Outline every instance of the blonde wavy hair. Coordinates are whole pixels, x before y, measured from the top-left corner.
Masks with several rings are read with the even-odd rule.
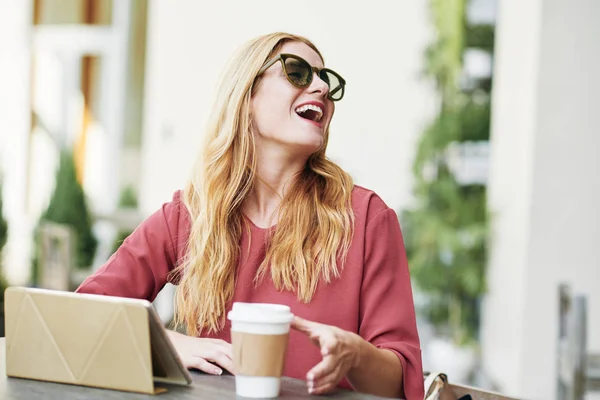
[[[242,205],[254,187],[256,163],[255,148],[250,109],[252,95],[260,78],[257,73],[267,60],[276,55],[285,42],[295,41],[305,43],[322,56],[315,46],[307,38],[285,33],[274,33],[256,38],[243,45],[230,61],[217,88],[216,100],[208,122],[203,150],[195,165],[193,174],[183,191],[182,200],[189,213],[191,228],[185,256],[173,272],[178,278],[174,321],[177,326],[185,326],[188,335],[197,336],[205,331],[217,332],[224,326],[227,306],[234,294],[237,267],[241,250],[240,241],[244,228],[250,229],[242,214]],[[312,299],[320,279],[329,282],[339,276],[352,239],[354,220],[351,204],[352,178],[324,155],[329,134],[327,130],[322,148],[310,156],[303,171],[299,173],[279,206],[277,226],[270,233],[266,256],[257,273],[255,284],[268,273],[278,290],[295,291],[299,300],[308,303]]]

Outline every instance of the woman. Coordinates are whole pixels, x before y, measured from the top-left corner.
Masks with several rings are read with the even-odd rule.
[[[279,303],[289,305],[296,317],[292,324],[284,375],[307,380],[309,393],[326,393],[339,386],[374,394],[418,400],[423,399],[423,374],[411,287],[401,232],[396,215],[374,192],[353,185],[350,176],[324,156],[336,102],[344,96],[345,82],[337,73],[323,68],[323,58],[315,46],[305,38],[277,32],[251,41],[239,50],[224,74],[206,133],[206,144],[188,186],[140,225],[105,265],[83,283],[77,291],[153,300],[167,281],[177,284],[175,321],[186,328],[186,334],[168,332],[185,365],[213,375],[232,370],[229,320],[225,316],[234,301]]]

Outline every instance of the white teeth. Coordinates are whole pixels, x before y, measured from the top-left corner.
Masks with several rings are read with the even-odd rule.
[[[315,121],[318,122],[322,119],[323,115],[323,110],[318,106],[312,104],[308,104],[303,106],[302,106],[295,109],[296,113],[302,113],[308,110],[311,110],[317,112],[317,117],[316,115]]]

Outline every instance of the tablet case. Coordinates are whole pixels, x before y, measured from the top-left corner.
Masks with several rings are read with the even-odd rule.
[[[182,364],[150,302],[143,300],[33,288],[9,287],[5,293],[6,353],[6,376],[150,394],[160,393],[167,389],[155,387],[155,382],[161,382],[186,385],[191,383],[191,376]]]

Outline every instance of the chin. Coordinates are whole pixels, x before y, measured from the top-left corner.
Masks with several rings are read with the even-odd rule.
[[[294,147],[295,151],[302,155],[302,156],[307,158],[321,149],[323,143],[322,139],[318,141],[310,142],[294,143],[292,146]]]
[[[307,157],[321,149],[324,143],[324,139],[323,132],[315,130],[308,131],[302,130],[288,136],[287,144],[291,150],[292,148],[294,152],[298,152]]]
[[[311,154],[317,151],[323,146],[323,142],[324,142],[322,137],[318,137],[320,138],[316,138],[313,140],[307,141],[301,145],[307,148],[311,150]]]

